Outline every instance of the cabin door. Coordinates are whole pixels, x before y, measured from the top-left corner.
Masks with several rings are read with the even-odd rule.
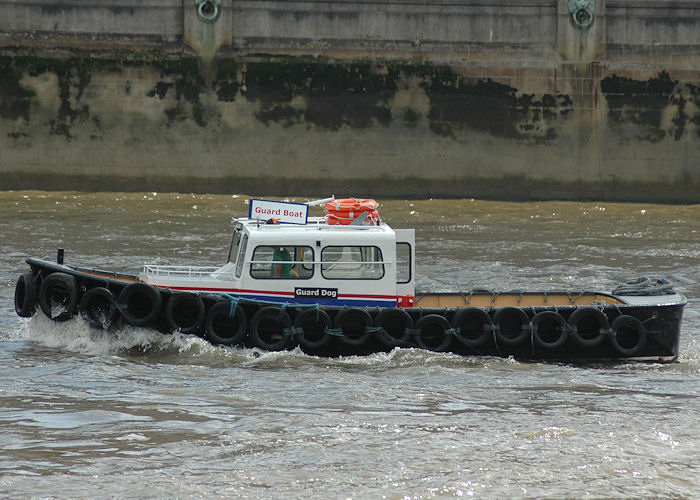
[[[396,239],[396,269],[397,291],[397,302],[400,307],[414,307],[415,299],[415,229],[395,229]]]

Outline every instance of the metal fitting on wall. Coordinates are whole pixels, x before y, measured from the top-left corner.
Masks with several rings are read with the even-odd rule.
[[[221,11],[221,0],[196,0],[195,3],[198,16],[200,20],[204,22],[213,23],[219,18]]]
[[[573,24],[578,28],[582,30],[587,30],[594,20],[595,0],[568,0],[569,11],[571,15]]]

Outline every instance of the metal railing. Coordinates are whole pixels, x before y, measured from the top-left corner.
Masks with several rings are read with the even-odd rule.
[[[219,271],[220,267],[208,266],[185,266],[163,265],[144,265],[142,273],[149,277],[189,278],[217,277],[227,274]]]

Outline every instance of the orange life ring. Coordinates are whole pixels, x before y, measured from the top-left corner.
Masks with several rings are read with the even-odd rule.
[[[365,199],[349,198],[347,199],[337,199],[325,203],[328,224],[331,225],[337,224],[346,225],[350,224],[359,217],[364,217],[367,212],[369,216],[376,223],[380,214],[376,210],[380,203],[372,199]]]
[[[380,206],[378,202],[372,199],[363,199],[350,198],[346,199],[338,199],[326,202],[325,206],[327,211],[332,212],[359,212],[376,210]]]
[[[361,211],[355,212],[351,211],[343,212],[329,212],[327,215],[327,221],[329,225],[341,224],[342,225],[348,225],[352,223],[356,218],[368,214],[375,224],[377,223],[379,215],[377,210],[372,210],[370,211]]]

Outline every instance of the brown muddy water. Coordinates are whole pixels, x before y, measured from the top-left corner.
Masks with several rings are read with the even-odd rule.
[[[609,289],[628,278],[665,276],[690,300],[685,312],[679,362],[670,364],[627,363],[584,365],[518,362],[510,359],[467,357],[406,349],[363,357],[317,358],[299,352],[265,353],[251,349],[214,347],[195,337],[130,328],[111,333],[90,330],[79,318],[55,325],[40,314],[29,320],[18,319],[13,310],[13,288],[28,256],[55,256],[57,247],[66,248],[66,262],[132,272],[144,263],[216,265],[225,261],[231,230],[230,217],[247,213],[246,197],[164,194],[0,192],[0,496],[14,498],[584,498],[700,498],[700,397],[700,207],[597,203],[501,203],[469,200],[383,201],[380,214],[395,227],[416,227],[418,286],[422,290]]]

